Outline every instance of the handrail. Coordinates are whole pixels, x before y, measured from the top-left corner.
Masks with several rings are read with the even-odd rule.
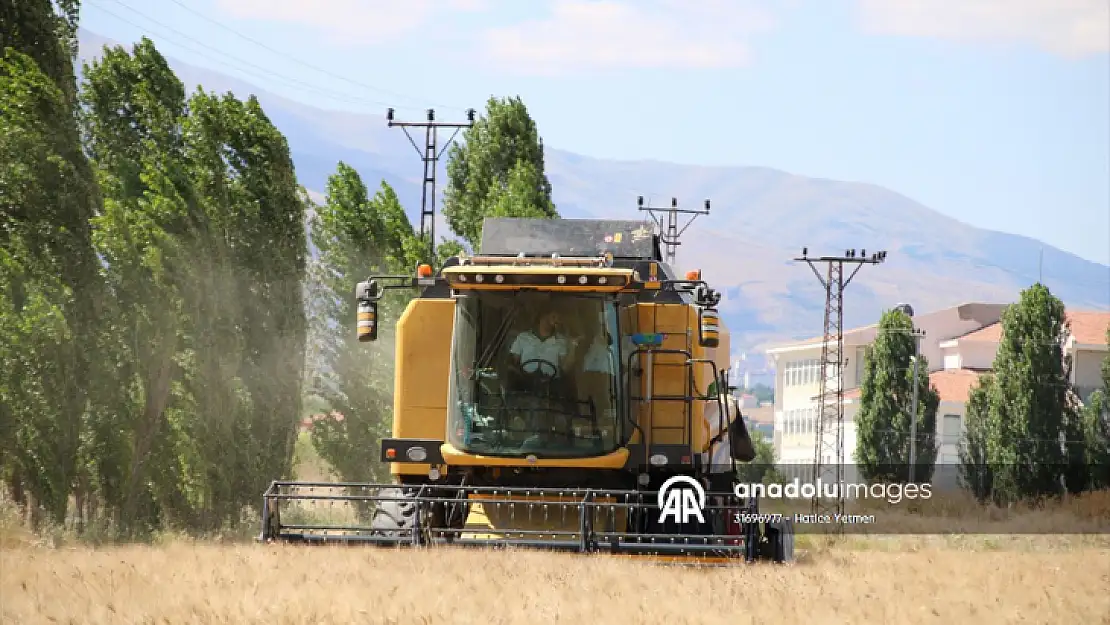
[[[561,257],[539,256],[502,256],[480,255],[461,259],[459,266],[522,265],[578,266],[592,266],[605,267],[607,260],[605,256],[577,256]]]

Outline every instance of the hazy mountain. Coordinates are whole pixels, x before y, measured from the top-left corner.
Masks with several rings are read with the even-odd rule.
[[[699,207],[706,197],[712,200],[711,214],[697,218],[685,233],[677,258],[681,269],[702,267],[704,277],[723,291],[722,314],[732,330],[736,351],[757,349],[768,342],[820,335],[825,292],[807,265],[791,261],[807,246],[811,255],[840,254],[849,246],[890,253],[884,265],[864,267],[845,291],[845,327],[872,323],[883,309],[905,301],[922,311],[970,301],[1011,302],[1022,288],[1036,281],[1043,266],[1043,280],[1071,308],[1110,309],[1110,268],[1024,237],[976,228],[936,212],[888,189],[866,184],[811,178],[760,167],[706,167],[650,161],[625,162],[596,159],[547,147],[547,168],[559,212],[566,217],[638,218],[636,196],[654,189],[667,195],[649,199],[658,206],[677,196],[682,207]],[[288,137],[301,183],[317,194],[325,191],[327,178],[341,159],[357,169],[372,189],[384,179],[394,186],[416,225],[419,217],[421,163],[401,129],[387,129],[383,115],[320,110],[274,95],[244,81],[168,59],[190,92],[200,84],[205,90],[258,96],[272,120]],[[82,30],[81,58],[97,54],[106,39]],[[437,235],[447,231],[442,218],[437,220]]]

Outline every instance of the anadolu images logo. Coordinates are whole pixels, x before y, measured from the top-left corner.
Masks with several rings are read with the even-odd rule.
[[[659,522],[663,523],[666,518],[671,517],[677,522],[685,524],[690,522],[691,517],[696,517],[700,523],[704,523],[703,510],[706,505],[706,493],[700,483],[690,476],[681,475],[668,478],[658,490],[658,499],[662,504]]]

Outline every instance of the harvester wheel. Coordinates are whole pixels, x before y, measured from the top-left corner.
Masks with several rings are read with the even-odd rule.
[[[780,521],[766,523],[764,530],[765,541],[764,545],[765,549],[761,555],[766,559],[779,563],[794,562],[794,549],[795,537],[793,521],[789,519],[784,519]]]
[[[407,538],[411,536],[416,519],[417,502],[412,499],[420,489],[412,486],[404,486],[395,488],[383,489],[379,495],[383,497],[402,497],[406,500],[391,500],[379,502],[371,521],[371,535],[383,536],[393,538]],[[468,508],[464,492],[460,490],[460,501],[454,504],[432,503],[423,505],[422,523],[424,532],[434,538],[443,538],[449,541],[459,537],[459,532],[452,532],[448,529],[461,529],[465,524]],[[431,496],[436,496],[435,491],[431,491]]]
[[[416,520],[417,503],[409,499],[414,495],[413,489],[400,487],[396,488],[383,489],[379,495],[383,497],[403,497],[408,500],[388,500],[378,502],[371,521],[371,534],[393,538],[401,538],[410,536]]]

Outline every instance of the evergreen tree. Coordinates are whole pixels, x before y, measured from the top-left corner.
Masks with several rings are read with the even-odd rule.
[[[77,124],[73,66],[75,55],[76,1],[29,0],[0,6],[0,286],[0,396],[0,473],[13,499],[29,509],[36,524],[44,511],[60,522],[75,483],[82,481],[79,460],[94,373],[89,363],[98,361],[95,342],[86,340],[94,332],[101,296],[89,225],[98,203],[97,190],[81,147]]]
[[[1066,322],[1064,306],[1044,285],[1035,284],[1022,292],[1018,302],[1008,307],[1002,316],[1002,336],[993,366],[994,380],[990,394],[986,428],[986,456],[992,475],[990,491],[995,502],[1002,504],[1024,498],[1060,494],[1063,482],[1069,491],[1078,492],[1085,488],[1089,473],[1082,458],[1074,458],[1074,445],[1065,446],[1064,440],[1074,441],[1081,436],[1070,382],[1070,359],[1065,356]]]
[[[80,96],[87,110],[83,116],[88,150],[104,197],[104,211],[92,220],[96,249],[104,261],[104,277],[113,297],[105,312],[114,337],[108,352],[122,365],[114,370],[119,387],[131,389],[92,429],[94,444],[101,452],[93,469],[122,530],[133,531],[135,523],[156,526],[156,490],[175,500],[175,483],[154,484],[151,475],[156,450],[166,442],[167,414],[173,402],[174,382],[180,378],[179,358],[181,354],[185,292],[192,249],[195,202],[184,164],[181,125],[185,112],[185,89],[151,41],[145,38],[129,53],[121,47],[105,49],[100,60],[84,67],[85,82]]]
[[[991,496],[991,492],[993,476],[988,462],[987,442],[990,437],[990,408],[993,401],[994,386],[991,374],[980,377],[978,386],[971,390],[966,407],[965,427],[966,433],[959,450],[959,473],[962,484],[980,503],[985,503]]]
[[[1110,353],[1103,360],[1101,367],[1101,386],[1092,393],[1083,409],[1082,416],[1083,437],[1087,464],[1091,467],[1091,482],[1089,486],[1093,490],[1110,488]],[[1110,325],[1106,332],[1106,340],[1110,345]]]
[[[321,352],[315,392],[342,416],[342,420],[326,419],[314,425],[313,442],[322,457],[332,465],[344,481],[385,480],[385,466],[379,462],[380,439],[388,434],[391,426],[394,323],[382,323],[377,343],[360,343],[355,335],[356,317],[355,285],[371,275],[385,273],[413,273],[421,247],[393,189],[385,181],[372,199],[358,172],[341,161],[328,183],[327,201],[317,209],[311,228],[312,240],[320,255],[312,273],[312,342]],[[413,294],[403,291],[391,291],[382,299],[379,318],[395,319]]]
[[[912,319],[902,311],[892,310],[884,313],[878,326],[876,338],[866,356],[864,374],[861,386],[861,403],[856,417],[857,431],[856,461],[865,480],[884,482],[904,482],[909,480],[912,401],[914,383],[918,385],[915,462],[914,481],[928,481],[932,476],[938,449],[936,439],[936,414],[939,404],[939,396],[929,382],[928,361],[923,355],[918,355],[918,376],[915,382],[913,361],[915,350]]]
[[[474,251],[480,243],[483,218],[488,216],[509,217],[558,217],[557,210],[551,200],[551,185],[544,172],[544,151],[535,122],[519,97],[504,99],[492,98],[488,101],[485,114],[463,133],[462,142],[451,147],[447,169],[449,180],[445,191],[443,213],[453,231],[463,238]]]

